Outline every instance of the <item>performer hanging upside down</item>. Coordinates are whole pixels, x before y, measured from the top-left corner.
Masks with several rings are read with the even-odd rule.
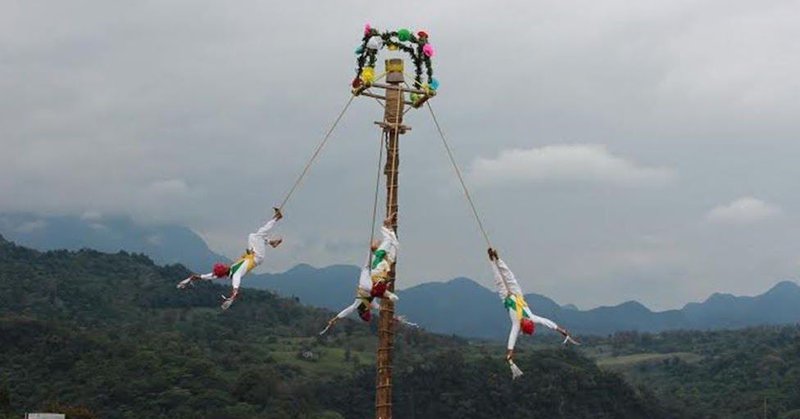
[[[495,249],[489,248],[488,252],[494,274],[495,284],[499,295],[508,311],[512,326],[508,339],[506,358],[511,367],[513,379],[519,377],[523,373],[513,362],[513,353],[517,338],[520,332],[531,335],[535,332],[535,324],[540,324],[558,332],[565,338],[563,343],[572,343],[578,345],[579,343],[572,338],[568,331],[549,319],[533,314],[523,296],[523,292],[513,273],[499,256]]]
[[[210,280],[222,278],[230,278],[232,286],[232,294],[228,297],[222,296],[224,300],[221,307],[223,310],[227,310],[239,295],[239,289],[242,278],[253,269],[262,263],[265,257],[268,243],[273,249],[277,247],[284,241],[279,237],[271,237],[267,234],[283,216],[279,208],[274,208],[274,215],[269,221],[254,233],[249,234],[248,239],[248,247],[243,255],[237,260],[229,266],[223,263],[217,263],[214,265],[211,273],[200,275],[194,274],[179,283],[177,287],[181,289],[185,288],[194,281],[201,280]]]
[[[389,277],[392,265],[395,261],[399,243],[395,234],[391,229],[394,213],[384,220],[381,232],[383,237],[381,241],[373,240],[371,244],[371,251],[361,272],[354,302],[328,321],[327,327],[319,334],[324,334],[339,320],[346,317],[356,310],[363,321],[367,322],[371,321],[371,308],[378,308],[375,298],[387,298],[396,302],[400,297],[387,289]]]

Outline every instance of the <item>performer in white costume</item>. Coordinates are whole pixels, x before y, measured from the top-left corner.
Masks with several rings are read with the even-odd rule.
[[[249,234],[248,239],[248,247],[243,255],[237,260],[229,266],[223,263],[216,263],[213,267],[212,272],[201,275],[194,274],[179,283],[177,287],[182,289],[187,287],[191,282],[199,280],[210,280],[222,278],[230,278],[232,286],[232,294],[228,297],[223,296],[222,310],[227,310],[239,295],[239,289],[242,278],[253,269],[262,263],[266,255],[267,245],[276,248],[282,243],[282,238],[268,236],[269,232],[283,216],[281,212],[278,208],[274,208],[274,215],[269,221],[254,233]]]
[[[374,240],[371,244],[371,251],[360,273],[358,286],[356,290],[356,297],[353,303],[328,321],[326,328],[319,334],[324,334],[339,320],[346,317],[357,310],[360,317],[366,322],[371,321],[371,308],[378,308],[374,298],[386,298],[396,301],[400,298],[387,289],[389,276],[392,266],[395,261],[399,244],[395,232],[390,228],[394,217],[394,213],[385,219],[381,228],[382,240]]]
[[[567,330],[559,326],[551,320],[534,314],[524,299],[523,292],[513,273],[499,256],[495,249],[489,248],[488,253],[494,275],[496,289],[505,307],[508,311],[512,326],[508,338],[506,358],[511,367],[513,378],[519,377],[523,373],[513,362],[513,353],[517,338],[520,332],[531,335],[535,332],[535,325],[540,324],[558,332],[565,338],[563,343],[580,344],[571,337]]]

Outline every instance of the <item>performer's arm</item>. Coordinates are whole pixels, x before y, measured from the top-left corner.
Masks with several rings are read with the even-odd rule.
[[[530,320],[537,324],[545,326],[552,330],[559,331],[559,326],[553,321],[549,319],[544,317],[538,316],[532,313],[529,307],[524,307],[523,311],[524,310]]]
[[[192,283],[199,280],[203,279],[210,280],[215,278],[214,273],[209,273],[201,275],[195,274],[193,273],[188,277],[177,284],[177,289],[184,289]]]
[[[544,317],[538,316],[532,313],[528,307],[523,308],[530,319],[530,320],[537,324],[543,325],[557,332],[562,335],[565,339],[564,344],[568,343],[572,343],[576,345],[580,345],[580,342],[574,339],[568,331],[564,328],[558,325],[553,321],[549,319]]]

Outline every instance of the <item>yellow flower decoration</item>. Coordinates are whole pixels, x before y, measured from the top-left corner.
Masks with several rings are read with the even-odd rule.
[[[372,83],[375,79],[375,75],[374,68],[372,67],[364,67],[361,74],[361,79],[363,82],[368,84]]]

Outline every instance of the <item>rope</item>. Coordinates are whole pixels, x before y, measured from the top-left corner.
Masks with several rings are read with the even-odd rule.
[[[374,238],[375,226],[378,204],[380,182],[380,178],[383,155],[384,141],[384,131],[381,129],[379,140],[379,156],[377,168],[377,172],[375,186],[374,198],[372,215],[371,226],[371,230],[368,248],[371,248],[372,242]],[[373,253],[370,251],[369,256],[368,266],[372,267],[373,259]]]
[[[437,118],[429,102],[426,103],[441,139],[449,157],[451,163],[461,184],[463,191],[468,202],[482,234],[489,248],[492,248],[491,242],[482,222],[472,198],[466,185],[461,172],[454,158],[451,148],[447,142]]]
[[[314,152],[295,182],[281,203],[278,207],[279,210],[282,210],[308,172],[310,168],[327,142],[336,127],[356,96],[351,95],[349,99],[329,129],[321,142],[319,143]]]

